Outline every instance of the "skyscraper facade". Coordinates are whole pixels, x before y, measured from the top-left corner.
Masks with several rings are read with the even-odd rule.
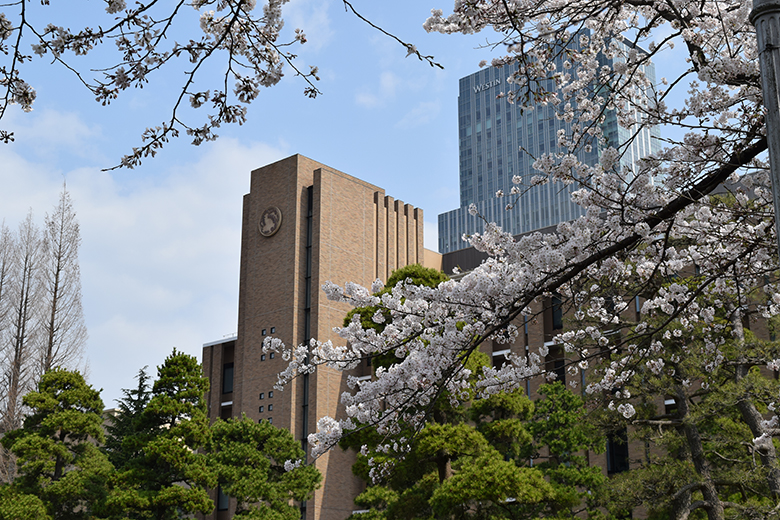
[[[531,186],[531,178],[538,174],[531,165],[542,155],[561,151],[557,144],[559,131],[571,132],[571,124],[556,117],[557,106],[539,103],[532,111],[510,103],[506,97],[498,95],[511,87],[507,80],[518,69],[516,64],[500,67],[489,67],[460,79],[458,102],[460,197],[460,208],[438,215],[439,252],[445,253],[468,247],[462,236],[483,231],[484,224],[480,217],[469,214],[469,206],[474,203],[479,215],[516,235],[577,218],[583,210],[571,200],[572,191],[579,188],[576,184],[566,185],[555,183]],[[650,154],[658,147],[658,129],[642,129],[626,149],[621,161],[624,166],[633,167],[637,160]],[[614,113],[608,112],[602,127],[607,142],[614,147],[624,146],[632,135],[631,131],[619,126]],[[583,144],[574,152],[579,160],[592,166],[598,162],[601,150],[595,140]],[[497,197],[497,192],[509,193],[515,174],[523,179],[524,192],[517,200]],[[654,65],[649,65],[644,69],[651,82],[655,82]],[[541,88],[551,90],[555,87],[549,79]],[[569,48],[580,45],[573,37]],[[602,57],[605,65],[612,61]]]

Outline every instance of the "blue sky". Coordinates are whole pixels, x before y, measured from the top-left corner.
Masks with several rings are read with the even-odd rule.
[[[477,49],[486,37],[427,35],[421,27],[432,7],[452,9],[449,0],[430,5],[418,0],[383,2],[356,0],[353,5],[371,20],[435,57],[446,68],[440,71],[406,55],[405,49],[344,11],[338,0],[293,0],[285,10],[287,32],[302,27],[310,40],[299,49],[301,65],[318,65],[322,95],[314,100],[304,97],[302,80],[287,74],[280,84],[264,91],[249,109],[248,124],[221,128],[219,140],[196,148],[181,138],[134,170],[100,171],[115,164],[131,146],[137,146],[142,129],[164,122],[183,68],[152,77],[147,88],[125,92],[107,108],[98,104],[70,73],[44,59],[33,60],[23,75],[39,93],[32,113],[26,114],[13,106],[0,125],[15,132],[16,142],[0,147],[0,217],[14,229],[31,208],[39,224],[56,203],[63,180],[67,182],[81,226],[82,244],[80,255],[84,310],[90,337],[87,350],[90,383],[101,389],[108,407],[130,386],[139,367],[159,365],[173,347],[200,357],[201,345],[236,331],[240,232],[242,196],[248,191],[250,170],[297,152],[385,188],[388,194],[425,210],[427,247],[436,249],[436,215],[458,206],[457,91],[459,78],[477,70],[479,61],[492,56],[489,49]],[[78,60],[84,65],[97,63],[90,57]],[[33,2],[30,9],[46,9]],[[93,2],[85,7],[103,9]]]

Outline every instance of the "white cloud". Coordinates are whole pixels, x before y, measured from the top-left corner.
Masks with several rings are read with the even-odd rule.
[[[440,112],[441,108],[439,101],[431,101],[427,102],[420,102],[411,110],[404,115],[396,124],[397,128],[405,129],[412,128],[424,125],[430,122],[436,118]]]
[[[399,77],[388,71],[384,71],[379,78],[379,85],[369,90],[364,89],[356,94],[355,100],[357,104],[368,108],[372,108],[385,105],[390,100],[394,98],[399,87],[402,83]]]
[[[307,42],[300,51],[305,52],[310,49],[318,52],[332,40],[334,33],[328,11],[330,4],[321,0],[293,0],[284,7],[284,16],[287,28],[293,30],[299,28],[303,30],[307,37]]]
[[[90,336],[87,348],[91,384],[105,389],[103,397],[109,407],[123,388],[131,388],[139,367],[159,365],[174,347],[200,358],[202,344],[236,331],[242,197],[249,190],[250,170],[282,158],[285,151],[262,143],[242,144],[235,139],[223,138],[200,149],[193,149],[193,160],[143,177],[136,171],[105,172],[91,166],[69,170],[65,175],[81,227],[82,243],[80,255],[84,309]],[[9,224],[15,226],[33,206],[38,223],[54,205],[64,177],[51,165],[34,163],[19,156],[12,147],[0,148],[0,207]]]
[[[101,151],[101,130],[98,126],[86,124],[75,112],[65,112],[48,109],[43,109],[29,114],[23,114],[17,111],[10,112],[8,118],[4,118],[3,125],[13,131],[15,135],[16,144],[12,144],[11,148],[22,145],[30,147],[38,160],[50,159],[63,152],[76,157],[97,159],[102,156]]]

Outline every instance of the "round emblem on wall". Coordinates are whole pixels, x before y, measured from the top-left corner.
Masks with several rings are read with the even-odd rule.
[[[275,234],[281,226],[282,218],[282,214],[279,208],[275,207],[269,207],[263,212],[258,225],[259,232],[265,237],[269,237]]]

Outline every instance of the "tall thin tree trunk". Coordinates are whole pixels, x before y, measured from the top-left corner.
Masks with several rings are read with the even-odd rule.
[[[81,290],[78,251],[81,242],[79,228],[67,189],[63,186],[59,202],[52,214],[46,216],[45,235],[46,253],[43,268],[45,319],[43,325],[44,338],[39,356],[40,376],[56,366],[64,366],[74,369],[80,368],[87,336],[81,304]]]
[[[762,442],[757,448],[762,464],[767,471],[767,483],[775,500],[780,499],[780,466],[774,442]],[[766,433],[761,424],[764,419],[747,393],[738,397],[737,407],[740,412],[744,422],[748,425],[754,438],[760,438]],[[731,305],[729,309],[731,313],[731,323],[735,339],[741,347],[745,340],[741,311]],[[735,375],[737,383],[747,377],[749,370],[747,360],[740,356],[737,360]]]
[[[705,456],[702,440],[698,428],[691,422],[689,405],[685,390],[680,384],[675,387],[675,395],[679,415],[683,420],[682,428],[686,438],[692,461],[702,483],[700,490],[703,496],[708,520],[724,520],[725,512],[712,477],[709,464]]]
[[[20,226],[14,250],[14,258],[15,273],[9,288],[10,320],[7,345],[4,358],[4,380],[6,393],[0,432],[7,432],[20,428],[22,421],[21,399],[31,387],[32,382],[30,365],[33,360],[34,348],[34,333],[39,293],[39,265],[41,249],[40,232],[33,222],[31,211]],[[6,467],[6,478],[11,481],[14,476],[12,467]]]
[[[28,367],[32,352],[32,330],[34,323],[39,284],[38,271],[41,244],[39,231],[32,221],[32,213],[31,212],[20,226],[16,247],[16,263],[18,271],[16,277],[11,311],[10,352],[9,381],[8,394],[3,427],[6,432],[15,429],[21,425],[21,417],[19,413],[21,398],[29,388]]]
[[[8,378],[6,358],[10,344],[6,342],[7,333],[10,329],[10,312],[11,284],[13,279],[15,238],[3,222],[0,226],[0,369],[2,369],[2,377],[0,377],[0,434],[4,429],[8,397]],[[15,458],[11,452],[0,446],[0,484],[9,482],[13,477],[15,465]]]

